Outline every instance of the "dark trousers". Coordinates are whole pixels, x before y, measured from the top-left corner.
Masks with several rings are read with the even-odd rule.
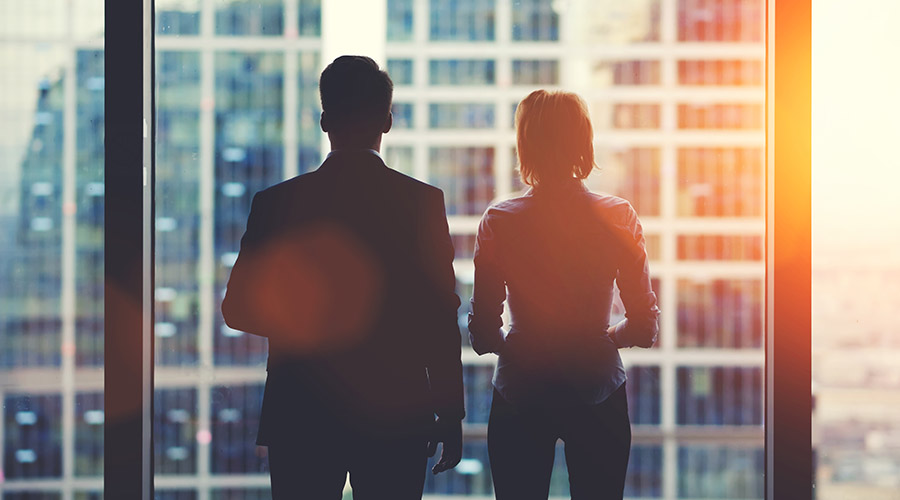
[[[497,500],[516,500],[547,499],[548,495],[557,439],[563,439],[572,500],[621,499],[624,493],[625,478],[630,451],[631,431],[624,384],[601,404],[543,404],[515,405],[507,401],[495,390],[489,419],[488,446],[493,481]]]
[[[308,429],[308,435],[284,440],[271,444],[268,452],[273,500],[341,500],[346,477],[349,472],[354,500],[376,500],[389,499],[406,500],[421,500],[424,486],[427,442],[424,436],[403,436],[379,437],[332,428],[328,429]]]

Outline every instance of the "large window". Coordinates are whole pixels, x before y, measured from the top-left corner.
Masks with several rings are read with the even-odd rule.
[[[0,490],[4,499],[59,498],[96,498],[102,488],[104,407],[103,400],[104,330],[103,326],[104,214],[104,78],[103,1],[86,0],[77,2],[5,2],[0,5],[0,155],[0,400],[4,409],[0,429]]]
[[[383,154],[388,166],[443,189],[454,247],[460,324],[464,324],[472,289],[474,236],[479,218],[490,203],[521,194],[526,189],[517,176],[513,117],[516,103],[535,88],[572,90],[586,98],[594,123],[597,170],[587,181],[591,189],[628,198],[642,219],[662,316],[660,342],[653,349],[624,351],[634,437],[626,494],[630,498],[762,498],[764,494],[764,373],[766,183],[765,0],[645,0],[630,2],[523,0],[383,0],[386,11],[375,57],[395,80],[394,129],[384,138]],[[154,345],[153,432],[156,499],[270,499],[266,450],[254,444],[265,377],[266,340],[225,326],[219,308],[254,194],[271,184],[317,168],[325,153],[316,83],[331,41],[354,35],[322,22],[327,0],[155,0],[153,152],[155,160],[153,260]],[[4,2],[0,8],[0,371],[2,469],[0,483],[3,499],[96,499],[103,485],[104,247],[104,75],[103,1]],[[486,436],[494,356],[476,357],[461,326],[467,410],[464,459],[454,471],[425,478],[429,498],[489,497],[492,493]],[[568,496],[565,459],[560,449],[554,465],[551,496]],[[828,456],[835,477],[856,472],[852,459]],[[892,438],[878,422],[864,437],[888,450]],[[617,300],[613,320],[625,312]]]
[[[387,165],[443,189],[455,249],[461,325],[471,296],[474,235],[479,217],[491,202],[519,194],[525,188],[517,178],[513,116],[516,103],[536,87],[577,91],[587,100],[594,123],[598,170],[588,180],[591,189],[623,196],[635,206],[645,226],[653,280],[663,312],[661,340],[654,350],[622,352],[628,367],[630,408],[636,434],[627,492],[630,497],[667,498],[702,496],[762,498],[764,173],[762,0],[711,8],[673,0],[631,2],[602,8],[592,2],[428,0],[385,1],[384,54],[375,54],[395,79],[394,128],[382,141]],[[315,28],[315,12],[304,0],[216,2],[213,13],[181,2],[157,2],[156,20],[173,26],[157,33],[156,333],[157,353],[157,490],[169,494],[256,496],[268,486],[265,450],[254,445],[267,349],[265,339],[225,327],[218,310],[254,193],[281,180],[317,167],[325,151],[318,125],[317,76],[327,62],[319,57],[331,37],[353,36],[324,25]],[[467,410],[465,456],[457,470],[427,479],[426,494],[449,497],[492,494],[485,436],[495,358],[474,356],[463,328]],[[551,494],[568,496],[563,453],[558,454]],[[184,487],[183,478],[200,477],[202,486]],[[618,302],[613,315],[625,313]]]

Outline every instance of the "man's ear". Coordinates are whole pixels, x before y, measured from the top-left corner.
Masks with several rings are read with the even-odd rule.
[[[320,115],[320,126],[323,132],[327,133],[328,131],[329,133],[329,126],[325,112],[323,111]]]
[[[389,112],[383,128],[381,133],[387,133],[391,130],[392,124],[392,112]]]

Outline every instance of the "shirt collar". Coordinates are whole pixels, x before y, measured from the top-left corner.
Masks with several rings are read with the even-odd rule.
[[[583,181],[579,179],[573,178],[570,180],[568,179],[563,181],[545,184],[540,184],[536,187],[530,187],[526,193],[527,196],[533,196],[537,193],[558,193],[587,192],[588,190]]]
[[[383,161],[383,158],[379,152],[373,149],[344,149],[340,150],[331,150],[326,156],[326,160],[334,155],[339,154],[346,152],[351,152],[366,151],[376,156]]]

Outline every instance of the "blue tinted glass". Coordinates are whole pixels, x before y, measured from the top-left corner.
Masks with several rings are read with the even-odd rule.
[[[57,478],[62,476],[62,443],[61,439],[62,427],[61,405],[62,401],[60,395],[24,395],[7,393],[3,400],[4,417],[3,472],[5,479]]]
[[[224,289],[244,231],[252,197],[255,193],[283,179],[283,57],[276,53],[246,52],[216,53],[215,146],[215,227],[214,242],[217,272],[217,291]],[[266,339],[229,329],[218,313],[215,317],[214,337],[215,359],[217,364],[259,364],[267,359]],[[219,310],[221,295],[217,293],[215,310]]]
[[[170,3],[164,4],[157,3],[155,25],[157,34],[164,35],[195,35],[199,34],[200,28],[200,17],[199,2],[193,4],[183,3]]]
[[[312,37],[321,35],[321,0],[299,0],[298,9],[298,32],[300,36],[308,36]]]
[[[559,39],[559,16],[554,7],[555,0],[513,0],[512,5],[512,39],[518,41],[555,41]]]
[[[158,389],[154,391],[154,466],[156,474],[196,474],[198,430],[196,388],[186,389]]]
[[[764,465],[765,455],[762,447],[712,444],[708,445],[697,444],[678,447],[678,470],[677,477],[679,498],[714,498],[731,499],[764,498]]]
[[[59,492],[51,491],[27,490],[22,491],[14,491],[4,492],[2,498],[4,500],[61,500],[62,496]]]
[[[659,366],[630,366],[627,372],[627,381],[626,385],[629,413],[632,424],[641,425],[660,425],[660,391]]]
[[[215,474],[255,474],[268,472],[267,460],[256,453],[256,437],[259,420],[263,390],[262,384],[213,387],[211,398],[211,421],[212,438],[210,447],[211,459],[211,471]]]
[[[479,495],[484,496],[491,495],[493,491],[490,473],[490,463],[485,439],[473,438],[465,440],[463,447],[463,459],[457,467],[438,475],[426,474],[425,489],[425,495]],[[436,462],[437,456],[428,460],[427,469],[428,471]]]
[[[628,498],[657,498],[662,496],[662,479],[663,457],[662,446],[656,445],[650,445],[632,444],[628,466],[624,496]]]
[[[414,105],[410,103],[398,102],[394,102],[391,109],[393,116],[393,127],[399,129],[410,129],[414,127]]]
[[[284,8],[282,0],[218,0],[216,4],[215,20],[216,34],[225,35],[266,36],[276,36],[284,33]]]
[[[245,489],[235,488],[225,488],[221,489],[213,489],[211,492],[210,500],[272,500],[271,492],[269,488],[249,488]]]
[[[155,500],[197,500],[197,493],[195,490],[183,489],[169,489],[155,488]]]
[[[391,78],[395,86],[404,85],[409,85],[413,84],[413,60],[409,59],[388,59],[387,64],[387,71]]]
[[[493,365],[465,365],[463,373],[464,381],[466,417],[465,422],[471,424],[487,424],[491,405],[493,391],[492,380],[494,369]],[[465,297],[462,301],[469,303],[469,297]]]
[[[390,167],[409,176],[414,176],[414,151],[412,147],[408,146],[386,146],[382,152],[385,163]]]
[[[434,85],[491,85],[495,83],[495,60],[476,60],[444,59],[429,61],[429,84]]]
[[[755,367],[718,367],[679,367],[677,371],[677,424],[682,425],[691,425],[728,426],[745,425],[749,426],[762,425],[763,419],[763,381],[761,368]]]
[[[513,83],[519,85],[557,85],[559,82],[559,60],[517,60],[512,60]]]
[[[495,39],[495,0],[429,0],[430,12],[430,39],[436,41],[491,41]]]
[[[413,0],[387,0],[387,41],[410,41],[413,37]]]
[[[433,129],[448,128],[475,129],[494,128],[494,105],[486,103],[434,103],[429,105],[429,127]]]
[[[320,57],[317,51],[305,51],[298,54],[298,107],[298,172],[302,173],[315,169],[321,162],[321,140],[322,134],[319,122],[321,111],[318,89],[319,65]]]
[[[89,393],[77,393],[75,399],[75,476],[101,476],[103,472],[103,424],[105,419],[102,392],[93,392]]]
[[[196,236],[199,209],[200,133],[200,53],[186,51],[158,51],[156,56],[158,85],[157,106],[156,191],[163,202],[156,205],[155,266],[156,363],[160,365],[187,365],[196,363],[198,358],[199,299],[198,276],[199,242]]]
[[[21,145],[21,161],[17,185],[12,184],[10,177],[0,179],[6,200],[18,200],[18,206],[12,205],[8,216],[2,218],[0,276],[3,281],[0,291],[0,368],[17,367],[59,366],[62,320],[60,316],[62,285],[62,252],[63,138],[64,125],[63,118],[65,76],[53,76],[30,84],[26,94],[33,103],[33,113],[25,119],[31,128],[26,143]],[[26,82],[15,82],[20,89]]]
[[[495,196],[493,168],[494,164],[494,149],[490,147],[431,147],[429,151],[429,182],[444,191],[447,215],[481,215]]]

